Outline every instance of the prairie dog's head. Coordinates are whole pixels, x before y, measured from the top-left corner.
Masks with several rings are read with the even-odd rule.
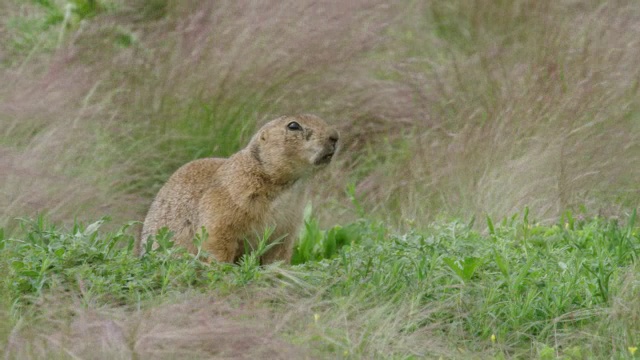
[[[324,167],[331,162],[332,158],[336,151],[340,133],[319,117],[312,115],[297,115],[295,116],[284,116],[273,120],[264,125],[252,139],[249,145],[250,154],[264,167],[268,174],[296,177],[300,177]]]

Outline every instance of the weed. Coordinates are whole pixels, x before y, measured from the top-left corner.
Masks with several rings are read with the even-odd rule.
[[[295,265],[305,263],[309,261],[318,261],[324,259],[329,259],[339,254],[342,247],[347,246],[353,242],[360,242],[360,235],[356,223],[345,227],[338,225],[326,231],[320,229],[317,218],[312,217],[312,207],[309,203],[305,208],[304,213],[304,225],[293,253],[291,263]]]

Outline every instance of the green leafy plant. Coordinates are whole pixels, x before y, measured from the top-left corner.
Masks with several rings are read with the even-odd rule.
[[[339,254],[343,247],[347,246],[353,242],[357,242],[360,236],[353,226],[348,226],[344,227],[339,225],[335,226],[328,230],[321,230],[319,225],[317,219],[312,216],[312,208],[310,204],[305,207],[304,214],[304,226],[301,232],[293,253],[291,263],[295,265],[304,263],[310,261],[318,261],[324,259],[329,259]]]
[[[464,282],[470,281],[476,271],[477,267],[481,265],[482,261],[481,259],[473,257],[467,257],[462,260],[446,257],[442,259],[456,275]]]

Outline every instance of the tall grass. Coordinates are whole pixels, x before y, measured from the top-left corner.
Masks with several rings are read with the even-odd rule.
[[[248,2],[226,2],[213,4],[167,2],[152,8],[150,3],[140,2],[121,6],[109,16],[92,18],[88,25],[79,27],[57,53],[44,76],[32,84],[24,74],[7,71],[7,77],[17,82],[2,94],[5,123],[3,138],[7,160],[4,185],[8,189],[3,223],[16,214],[38,210],[50,212],[57,219],[68,219],[74,215],[109,213],[120,219],[140,218],[161,183],[181,164],[202,156],[228,156],[244,145],[258,124],[283,113],[316,112],[337,123],[354,109],[344,107],[348,102],[357,100],[360,95],[349,95],[340,79],[375,42],[376,32],[386,25],[375,23],[382,12],[378,3],[364,2],[324,7],[297,1],[267,5]],[[364,29],[353,29],[352,23],[372,23]]]
[[[407,21],[392,35],[409,46],[399,57],[401,66],[388,71],[416,88],[415,99],[421,115],[414,117],[410,140],[402,139],[403,154],[390,158],[363,182],[363,192],[372,202],[392,205],[394,217],[401,213],[407,218],[432,218],[443,211],[456,216],[482,216],[486,213],[503,216],[529,205],[534,213],[542,218],[554,218],[566,209],[587,209],[605,214],[615,214],[620,207],[635,206],[638,200],[637,173],[629,164],[638,162],[640,154],[638,144],[640,111],[639,94],[640,72],[636,60],[640,55],[638,43],[640,9],[635,2],[585,2],[573,3],[549,1],[455,1],[446,3],[416,4],[412,20]],[[366,192],[367,180],[379,182],[385,176],[384,184]]]
[[[370,2],[343,4],[221,2],[214,4],[166,1],[120,3],[103,1],[99,11],[85,14],[86,22],[69,24],[64,40],[52,60],[24,60],[18,68],[9,66],[1,77],[9,86],[0,92],[0,108],[3,120],[2,147],[4,224],[12,217],[40,209],[60,219],[108,212],[120,219],[141,218],[158,186],[182,163],[202,156],[227,156],[243,146],[257,125],[281,113],[315,112],[335,123],[343,130],[342,160],[324,180],[323,196],[317,198],[325,221],[345,214],[346,198],[341,194],[346,182],[354,182],[366,208],[399,224],[408,219],[433,219],[444,213],[453,216],[505,216],[526,206],[542,218],[553,219],[567,209],[587,209],[607,215],[638,202],[635,168],[627,165],[638,159],[638,29],[635,25],[640,11],[634,2],[464,1],[446,2],[411,2],[402,7]],[[26,6],[8,3],[4,49],[15,48],[8,54],[43,53],[35,44],[21,50],[13,45],[24,32],[10,23],[30,20],[18,11]],[[38,24],[58,12],[31,3],[29,12],[45,14],[29,23]],[[63,24],[54,22],[41,36],[57,36]]]

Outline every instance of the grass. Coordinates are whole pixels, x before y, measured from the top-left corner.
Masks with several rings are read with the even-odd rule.
[[[342,160],[322,182],[327,185],[315,193],[316,208],[327,224],[348,214],[343,188],[352,181],[369,212],[398,227],[408,220],[427,222],[441,217],[507,216],[527,206],[535,216],[551,222],[566,210],[590,209],[591,215],[614,214],[637,203],[636,170],[626,164],[638,160],[638,89],[636,28],[627,26],[639,15],[633,2],[595,2],[581,5],[548,1],[469,2],[461,0],[445,4],[414,1],[401,8],[380,2],[365,2],[343,7],[270,5],[229,2],[211,5],[168,1],[140,2],[78,2],[74,19],[68,26],[59,21],[46,28],[41,26],[65,8],[63,2],[6,3],[2,35],[7,64],[2,80],[10,85],[0,91],[4,125],[0,140],[12,177],[3,181],[7,193],[1,222],[6,228],[11,218],[46,211],[57,221],[86,215],[85,220],[109,214],[120,222],[141,218],[158,187],[180,164],[204,156],[226,156],[244,146],[258,125],[282,113],[314,112],[339,125],[344,137]],[[45,42],[58,44],[46,49],[28,41],[23,49],[10,44],[34,32]],[[11,21],[24,21],[39,30],[19,30]]]
[[[117,3],[113,1],[93,0],[74,0],[70,1],[48,0],[34,0],[30,1],[8,0],[0,8],[5,11],[1,22],[6,33],[6,43],[3,48],[9,55],[0,58],[0,64],[10,67],[20,66],[21,67],[31,60],[33,56],[37,56],[41,53],[51,53],[62,44],[68,32],[72,32],[78,28],[81,22],[117,7]]]
[[[141,216],[161,183],[178,167],[189,160],[205,156],[227,156],[246,144],[256,127],[277,115],[302,112],[331,113],[335,107],[356,99],[341,98],[336,82],[341,73],[347,72],[373,42],[370,31],[347,31],[351,23],[372,13],[366,3],[327,23],[314,15],[313,8],[283,4],[266,8],[258,4],[228,2],[214,8],[209,5],[166,2],[163,12],[152,11],[151,19],[139,18],[149,4],[133,3],[86,19],[87,26],[71,29],[64,42],[46,64],[43,79],[47,86],[33,86],[31,77],[9,67],[6,72],[7,82],[15,84],[1,91],[2,108],[11,109],[2,117],[5,124],[0,141],[7,156],[7,167],[12,176],[3,181],[6,192],[2,222],[7,227],[11,218],[36,211],[47,211],[54,219],[65,220],[78,216],[111,214],[123,221]],[[194,11],[210,15],[196,19],[186,15]],[[36,68],[44,65],[35,61],[24,66]],[[241,14],[259,14],[256,19]],[[32,177],[34,173],[55,175]],[[122,35],[132,39],[123,44]],[[256,41],[256,37],[273,41]]]
[[[408,137],[407,160],[385,163],[359,182],[381,184],[364,188],[367,200],[374,204],[384,204],[382,212],[411,219],[436,218],[443,213],[463,218],[478,217],[488,213],[501,218],[528,206],[537,217],[551,221],[566,209],[579,210],[582,205],[594,212],[615,214],[622,204],[633,206],[636,189],[631,171],[621,169],[637,155],[638,84],[637,69],[630,60],[638,55],[626,45],[633,42],[622,29],[624,21],[637,18],[638,4],[606,2],[581,3],[575,7],[566,3],[517,1],[494,2],[482,1],[457,1],[434,4],[415,2],[411,18],[389,33],[396,42],[410,45],[394,53],[401,63],[386,72],[412,87],[415,101],[407,111],[420,115],[410,116],[412,136]],[[408,186],[398,185],[397,174],[401,171]]]
[[[162,246],[139,259],[133,253],[133,238],[127,225],[112,233],[100,230],[104,219],[85,226],[78,223],[70,229],[59,228],[43,219],[23,220],[23,236],[2,240],[2,256],[9,269],[4,280],[14,319],[35,323],[44,333],[51,332],[52,321],[74,322],[74,318],[48,319],[50,307],[62,307],[76,301],[82,309],[103,312],[115,308],[133,315],[168,305],[177,294],[209,293],[216,297],[240,296],[241,302],[251,298],[257,308],[265,308],[282,318],[274,335],[293,344],[308,344],[304,353],[332,357],[390,357],[433,356],[462,357],[478,354],[493,357],[575,358],[579,353],[597,357],[629,357],[627,347],[637,346],[638,314],[633,304],[637,293],[637,260],[640,253],[640,232],[634,212],[622,223],[600,219],[576,219],[568,212],[555,224],[546,227],[529,219],[527,209],[522,216],[513,216],[496,224],[488,217],[486,231],[480,232],[461,222],[438,222],[423,230],[396,233],[378,221],[364,220],[321,232],[314,219],[308,218],[291,267],[280,265],[261,267],[257,259],[263,248],[247,254],[238,265],[204,264],[199,257],[173,247],[168,234],[159,234],[158,241]],[[18,355],[35,341],[16,324],[12,338],[21,345],[8,353]],[[58,300],[61,294],[74,301]],[[335,246],[335,239],[340,237],[342,246]]]
[[[92,357],[97,350],[106,357],[208,357],[257,348],[255,357],[296,357],[359,357],[633,358],[629,349],[638,346],[637,207],[640,152],[640,73],[637,67],[640,9],[635,1],[409,1],[400,6],[383,1],[359,1],[330,5],[312,1],[257,2],[129,1],[7,1],[0,2],[0,245],[0,291],[0,343],[8,357]],[[159,234],[160,250],[140,259],[132,256],[131,243],[152,198],[169,175],[186,161],[207,156],[228,156],[244,146],[259,125],[279,114],[313,112],[340,127],[342,143],[336,162],[314,185],[303,231],[291,266],[260,267],[253,252],[239,266],[209,265],[171,245],[170,234]],[[233,333],[246,342],[195,342],[193,335],[229,339]],[[165,338],[173,340],[173,353],[162,345]]]

